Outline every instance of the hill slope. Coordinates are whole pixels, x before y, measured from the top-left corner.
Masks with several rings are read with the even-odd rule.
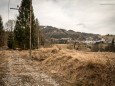
[[[43,34],[45,34],[46,37],[58,39],[65,38],[70,38],[80,40],[85,40],[87,38],[92,37],[93,39],[97,39],[99,36],[99,34],[85,33],[80,32],[76,32],[72,30],[68,30],[56,28],[57,27],[47,26],[40,26],[41,30],[42,30]]]

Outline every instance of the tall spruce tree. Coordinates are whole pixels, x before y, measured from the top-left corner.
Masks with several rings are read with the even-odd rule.
[[[5,25],[6,28],[9,32],[7,40],[7,46],[11,49],[15,49],[15,44],[14,37],[14,33],[13,32],[15,24],[15,20],[8,20]]]
[[[40,29],[38,19],[36,17],[36,31],[37,43],[38,46],[36,47],[39,48],[40,46]]]
[[[4,32],[3,27],[3,23],[1,15],[0,16],[0,47],[4,45]]]
[[[114,45],[115,41],[114,43],[114,37],[111,42],[110,49],[111,52],[115,52],[115,43]]]
[[[14,34],[17,47],[24,49],[29,49],[29,42],[30,38],[29,40],[30,34],[29,35],[30,31],[30,26],[29,28],[30,22],[30,6],[32,3],[30,5],[30,0],[22,0],[21,4],[19,8],[19,16],[17,17],[16,26],[15,24]],[[37,40],[36,42],[37,38],[35,32],[36,32],[36,28],[35,19],[33,11],[33,6],[31,12],[32,10],[32,25],[31,23],[32,27],[31,33],[32,32],[31,36],[31,40],[32,46],[30,47],[35,48],[37,48]]]
[[[36,17],[36,33],[37,41],[36,39],[38,47],[38,48],[42,45],[44,45],[45,41],[44,36],[41,29],[40,28],[38,19]]]
[[[15,45],[14,36],[13,32],[9,32],[8,38],[7,41],[8,48],[13,49],[15,49]]]

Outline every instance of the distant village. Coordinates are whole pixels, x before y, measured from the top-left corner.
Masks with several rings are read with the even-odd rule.
[[[74,40],[71,38],[64,38],[58,39],[52,38],[52,42],[55,43],[59,43],[63,44],[70,43],[75,43],[73,42],[80,43],[90,44],[103,43],[111,43],[112,39],[108,39],[102,38],[95,39],[91,37],[87,38],[85,38],[87,39],[82,41],[78,40]]]

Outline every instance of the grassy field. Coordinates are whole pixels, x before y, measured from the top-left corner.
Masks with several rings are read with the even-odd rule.
[[[40,71],[43,71],[54,79],[59,83],[60,83],[60,86],[115,86],[115,53],[107,52],[91,52],[77,51],[73,49],[68,49],[67,47],[69,46],[65,45],[55,45],[49,48],[41,48],[38,50],[33,50],[32,53],[32,58],[29,58],[28,53],[30,52],[26,51],[14,51],[19,54],[21,58],[25,59],[29,64],[34,66],[34,67]],[[6,56],[7,55],[10,54],[9,51],[4,51]],[[0,54],[1,56],[3,55],[1,54]]]
[[[115,84],[115,55],[114,53],[102,52],[86,52],[78,51],[67,49],[67,45],[57,45],[50,48],[42,48],[38,51],[36,52],[35,50],[33,53],[34,56],[33,57],[36,61],[40,63],[38,66],[42,68],[41,69],[45,70],[54,75],[53,77],[59,79],[60,83],[62,83],[63,86],[98,86],[114,86]]]

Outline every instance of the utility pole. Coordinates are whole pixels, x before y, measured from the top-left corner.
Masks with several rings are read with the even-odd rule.
[[[29,14],[30,18],[29,21],[30,19],[30,39],[29,44],[30,48],[29,53],[30,59],[32,57],[32,53],[31,55],[32,51],[31,50],[32,47],[31,44],[32,46],[31,41],[31,37],[32,39],[31,35],[32,23],[32,0],[30,0],[30,11],[29,9],[30,15]],[[9,8],[15,10],[20,10],[17,8]]]
[[[32,0],[30,0],[30,53],[29,51],[30,55],[30,59],[32,57],[31,54],[31,47],[32,49],[31,42],[31,34],[32,24],[31,26],[32,22]]]

